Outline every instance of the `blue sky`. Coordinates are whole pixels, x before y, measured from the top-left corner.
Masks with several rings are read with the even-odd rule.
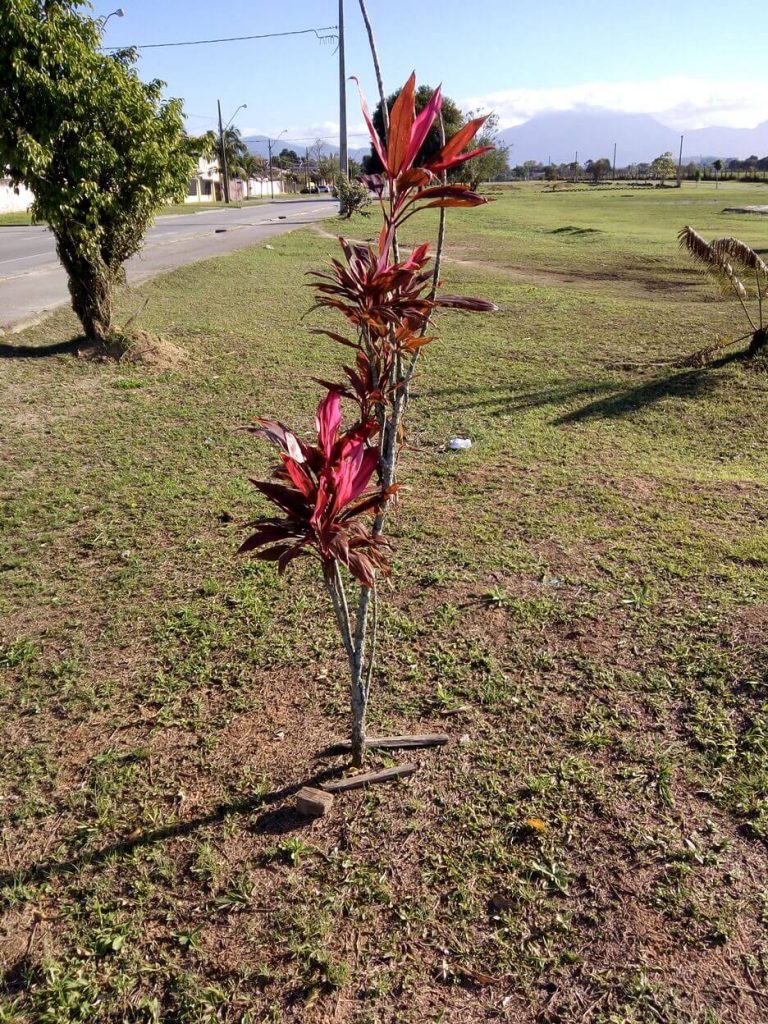
[[[464,107],[496,108],[504,127],[521,122],[538,112],[587,105],[652,114],[679,129],[722,123],[747,128],[768,118],[768,77],[764,47],[768,34],[768,4],[753,2],[734,9],[719,0],[652,0],[614,4],[565,0],[521,3],[517,0],[437,0],[427,5],[399,0],[368,0],[387,87],[390,92],[415,68],[420,82],[437,83]],[[247,134],[285,134],[298,145],[317,136],[333,137],[338,131],[338,70],[333,45],[321,45],[312,35],[288,38],[143,51],[140,63],[141,76],[165,79],[170,94],[183,97],[192,132],[213,127],[218,97],[227,118],[241,102],[248,105],[235,122]],[[126,17],[109,20],[104,45],[174,41],[328,26],[337,23],[338,0],[292,0],[218,5],[208,0],[122,0]],[[376,93],[366,38],[357,0],[346,0],[347,74],[358,74],[372,106]],[[348,92],[350,132],[363,132],[352,82]],[[349,138],[352,146],[366,144],[362,135]],[[97,5],[96,14],[107,14],[113,7]]]

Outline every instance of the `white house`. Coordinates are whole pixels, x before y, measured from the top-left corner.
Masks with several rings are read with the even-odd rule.
[[[34,199],[34,194],[23,185],[14,186],[8,177],[0,176],[0,213],[19,212],[26,212],[30,207]]]
[[[200,156],[195,174],[190,180],[188,195],[184,198],[186,203],[196,203],[220,201],[224,198],[222,176],[216,161]],[[239,201],[248,198],[272,197],[273,191],[276,196],[284,192],[283,172],[277,168],[272,169],[273,184],[268,176],[253,177],[246,182],[239,178],[231,179],[229,188],[231,201]]]
[[[195,174],[190,180],[188,194],[185,198],[185,203],[211,202],[216,200],[221,191],[221,176],[216,162],[204,157],[199,157]]]

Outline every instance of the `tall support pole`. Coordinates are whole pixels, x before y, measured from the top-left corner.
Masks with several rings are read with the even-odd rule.
[[[681,133],[680,142],[679,159],[678,163],[677,180],[677,187],[680,188],[682,181],[682,156],[684,135]]]
[[[616,159],[617,145],[618,144],[614,143],[613,162],[613,171],[612,180],[615,181],[616,175]]]
[[[274,188],[272,168],[272,142],[270,138],[268,138],[268,147],[269,159],[268,164],[270,181],[271,197],[274,200]]]
[[[339,62],[339,117],[340,127],[339,150],[339,176],[348,177],[348,148],[347,125],[345,51],[344,4],[344,0],[339,0],[338,19],[339,42],[338,46]],[[344,202],[340,201],[339,213],[343,215],[346,211]]]
[[[221,162],[222,166],[224,199],[227,204],[230,202],[229,182],[226,158],[226,153],[224,141],[224,132],[222,122],[222,118],[220,100],[217,100],[218,108],[219,134]]]
[[[348,176],[348,147],[347,124],[346,85],[345,53],[344,4],[344,0],[339,0],[338,24],[339,28],[339,102],[340,128],[340,150],[339,157],[340,173]]]

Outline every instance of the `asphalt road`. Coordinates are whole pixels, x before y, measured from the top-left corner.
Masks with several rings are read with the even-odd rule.
[[[307,200],[283,200],[245,208],[217,208],[198,213],[160,216],[147,234],[142,250],[127,263],[128,283],[134,284],[175,267],[247,247],[303,224],[311,223],[332,215],[338,203],[332,199],[314,199]],[[0,226],[0,332],[19,330],[36,321],[45,313],[69,301],[66,277],[56,255],[53,237],[46,226],[6,227]]]

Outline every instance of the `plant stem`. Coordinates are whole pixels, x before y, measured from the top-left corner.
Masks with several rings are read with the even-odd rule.
[[[324,580],[332,602],[336,618],[350,665],[350,669],[354,672],[354,649],[352,639],[352,632],[347,600],[338,564],[334,562],[332,567],[324,565]]]
[[[365,0],[359,0],[359,4],[367,32],[378,89],[381,102],[382,114],[385,136],[385,146],[389,129],[389,116],[384,89],[383,81],[375,38],[371,22],[369,17]]]
[[[367,698],[368,694],[365,679],[365,659],[368,615],[371,597],[371,589],[363,586],[360,591],[355,626],[354,646],[351,682],[352,723],[351,738],[352,761],[357,768],[363,764],[365,751]]]
[[[430,295],[430,299],[434,300],[438,288],[445,238],[446,216],[446,208],[441,206],[439,218],[438,236],[433,274],[433,281]],[[445,146],[446,137],[445,132],[444,118],[441,111],[439,115],[439,129],[440,133],[441,147]],[[448,184],[447,171],[443,171],[441,177],[442,184]],[[426,333],[427,326],[425,323],[422,334]]]

